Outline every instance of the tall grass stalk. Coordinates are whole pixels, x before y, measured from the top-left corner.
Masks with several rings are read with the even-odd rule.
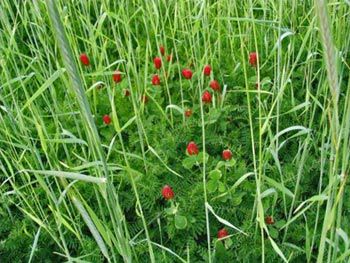
[[[132,257],[130,247],[125,238],[124,229],[121,223],[124,221],[120,214],[116,212],[115,206],[119,206],[117,199],[115,199],[115,194],[114,189],[102,149],[101,143],[92,115],[89,104],[87,100],[83,86],[70,45],[69,43],[55,2],[50,0],[47,0],[46,2],[51,20],[61,52],[65,66],[71,82],[74,93],[75,93],[84,122],[90,146],[94,153],[97,160],[102,162],[102,175],[106,178],[107,182],[106,203],[111,215],[111,219],[114,227],[114,231],[120,233],[122,238],[117,241],[124,244],[121,246],[125,249],[119,251],[126,261],[130,262]],[[76,206],[80,212],[84,211],[82,206]],[[105,257],[107,252],[105,248],[102,250]],[[79,202],[75,200],[74,204],[79,204]]]
[[[339,188],[339,183],[338,179],[339,173],[339,164],[341,157],[340,145],[341,139],[341,134],[339,128],[339,120],[338,109],[339,91],[338,74],[337,69],[338,67],[335,54],[335,50],[333,42],[332,33],[329,23],[329,18],[326,3],[324,0],[315,0],[315,7],[319,22],[320,28],[319,32],[322,40],[324,55],[324,59],[326,66],[328,83],[330,90],[332,104],[329,106],[327,114],[329,119],[331,146],[330,168],[328,182],[328,188],[327,193],[328,197],[324,220],[322,227],[321,237],[319,245],[319,250],[317,258],[317,262],[324,262],[324,256],[325,252],[327,235],[330,231],[330,239],[334,241],[334,224],[336,220],[335,216],[338,203],[336,200],[337,192],[341,193],[341,188]],[[329,262],[332,248],[333,247],[329,246],[328,262]],[[344,183],[346,179],[345,171],[341,171],[343,176]]]

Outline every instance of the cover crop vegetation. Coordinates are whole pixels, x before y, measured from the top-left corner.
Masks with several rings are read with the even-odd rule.
[[[261,0],[236,1],[226,0],[88,0],[84,1],[26,0],[1,0],[0,8],[0,262],[319,262],[348,262],[350,258],[350,194],[348,177],[350,165],[350,53],[350,3],[346,0],[285,1]]]

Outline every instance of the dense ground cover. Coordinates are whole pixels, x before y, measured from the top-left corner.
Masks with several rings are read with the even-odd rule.
[[[349,236],[349,182],[350,82],[349,77],[350,1],[229,1],[164,1],[93,0],[79,1],[4,1],[0,4],[0,262],[346,262],[350,259]]]

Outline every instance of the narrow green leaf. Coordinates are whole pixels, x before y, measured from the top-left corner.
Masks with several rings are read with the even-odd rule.
[[[39,174],[44,175],[53,176],[61,178],[66,178],[76,180],[89,182],[94,183],[106,183],[106,178],[100,178],[77,173],[69,172],[58,171],[44,170],[25,170],[21,172],[26,172]]]
[[[294,198],[294,194],[287,188],[285,187],[280,183],[279,183],[271,178],[270,178],[266,176],[264,176],[264,180],[266,180],[269,185],[270,183],[270,185],[284,193],[286,195],[292,198]]]
[[[32,96],[25,104],[22,108],[21,111],[23,112],[24,108],[25,109],[39,96],[57,79],[65,72],[65,69],[60,68],[42,85]]]
[[[78,199],[74,197],[72,197],[72,200],[74,204],[82,216],[84,221],[89,229],[96,242],[100,249],[103,255],[109,260],[109,257],[107,248],[100,234],[96,228],[88,213],[85,209],[84,207]]]
[[[273,248],[276,252],[282,259],[284,262],[288,263],[288,261],[281,250],[280,249],[273,239],[269,236],[269,239]]]

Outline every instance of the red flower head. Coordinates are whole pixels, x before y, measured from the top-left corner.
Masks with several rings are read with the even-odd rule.
[[[275,223],[272,216],[266,216],[265,221],[266,224],[271,225]]]
[[[202,96],[202,101],[205,103],[211,103],[212,101],[212,97],[210,93],[211,92],[205,91],[204,92]]]
[[[165,55],[165,50],[164,46],[160,46],[159,48],[161,55],[165,56],[163,55]]]
[[[154,63],[154,65],[156,69],[160,69],[162,65],[162,61],[160,57],[155,57],[153,61]]]
[[[203,70],[203,74],[206,76],[210,76],[211,70],[211,66],[210,65],[206,65]]]
[[[113,80],[116,84],[117,83],[121,82],[122,78],[121,72],[117,70],[117,72],[116,70],[113,74]]]
[[[215,80],[212,80],[210,83],[210,87],[215,91],[220,91],[221,89],[219,82]]]
[[[160,85],[160,79],[158,75],[157,74],[153,76],[152,79],[152,85]]]
[[[192,114],[192,110],[191,109],[187,109],[184,114],[185,114],[186,117],[190,117]]]
[[[249,62],[251,66],[256,67],[257,63],[257,53],[255,52],[251,52],[249,55]]]
[[[147,103],[149,99],[148,100],[148,96],[144,95],[141,97],[141,101],[146,104]]]
[[[104,115],[103,118],[103,122],[107,125],[109,125],[111,123],[111,119],[109,115]]]
[[[227,160],[231,160],[232,156],[232,152],[228,149],[227,150],[223,150],[222,154],[222,158],[227,161]]]
[[[130,96],[130,90],[128,89],[124,89],[124,96],[126,97]]]
[[[172,61],[172,55],[167,55],[167,61],[170,62]]]
[[[165,185],[162,189],[162,196],[167,200],[173,199],[174,197],[174,193],[171,187],[167,185]]]
[[[219,239],[226,237],[229,235],[227,230],[225,228],[221,228],[223,229],[219,230],[217,235]]]
[[[80,56],[80,60],[83,65],[88,66],[90,65],[90,62],[88,56],[84,53],[83,52]]]
[[[191,79],[192,77],[192,71],[189,69],[183,69],[182,72],[183,77],[186,79]]]
[[[198,148],[195,142],[192,141],[188,144],[187,149],[187,153],[190,155],[197,155],[199,152]]]

